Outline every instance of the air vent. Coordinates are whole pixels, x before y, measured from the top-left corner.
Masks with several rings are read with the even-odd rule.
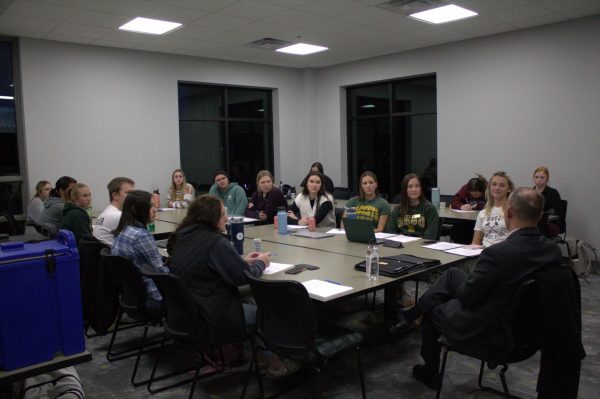
[[[246,47],[250,47],[263,49],[268,50],[275,50],[293,44],[293,42],[278,39],[270,38],[264,38],[249,43],[244,45]]]
[[[401,14],[407,16],[414,13],[439,7],[448,5],[447,1],[439,0],[390,0],[383,3],[376,5],[376,7],[389,11]]]

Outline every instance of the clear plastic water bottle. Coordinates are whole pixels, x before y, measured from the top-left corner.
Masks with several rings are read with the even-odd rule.
[[[346,218],[351,219],[355,219],[356,217],[356,208],[354,207],[350,207],[346,208]]]
[[[367,249],[366,256],[366,276],[368,280],[377,280],[379,275],[379,254],[377,245],[375,241],[372,239]]]

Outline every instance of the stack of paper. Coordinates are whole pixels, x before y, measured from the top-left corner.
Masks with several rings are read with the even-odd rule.
[[[263,274],[273,274],[283,270],[285,270],[294,266],[295,265],[289,264],[278,263],[274,262],[270,262],[270,263],[269,267],[265,268],[263,272]]]
[[[346,286],[339,284],[332,283],[327,281],[314,279],[302,283],[305,287],[310,295],[316,298],[321,299],[327,299],[347,291],[352,290],[352,287]]]
[[[445,252],[462,256],[466,256],[471,257],[480,255],[483,249],[481,248],[477,248],[475,249],[467,247],[461,247],[445,251]]]
[[[453,243],[447,242],[437,242],[437,243],[429,245],[424,245],[423,248],[445,251],[456,248],[462,247],[464,245],[460,244]]]

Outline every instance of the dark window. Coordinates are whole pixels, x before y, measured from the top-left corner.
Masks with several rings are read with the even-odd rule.
[[[426,192],[437,184],[436,80],[435,76],[425,76],[347,88],[348,120],[348,182],[353,191],[358,192],[358,178],[365,170],[372,170],[378,177],[379,192],[389,194],[390,199],[400,191],[401,181],[406,173],[416,173],[421,176]]]
[[[0,39],[0,211],[7,211],[15,215],[23,214],[23,204],[25,191],[24,178],[21,165],[21,149],[18,126],[17,109],[15,95],[15,80],[14,68],[16,56],[16,47],[15,42],[9,39]]]
[[[203,85],[180,82],[178,87],[179,91],[180,144],[181,168],[185,171],[188,181],[196,183],[203,189],[212,185],[212,173],[218,169],[224,169],[230,173],[231,181],[236,182],[246,189],[247,194],[251,195],[255,189],[256,173],[263,168],[273,171],[273,151],[271,90],[264,89]]]

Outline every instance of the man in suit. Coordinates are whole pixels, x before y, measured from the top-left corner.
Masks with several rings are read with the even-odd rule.
[[[509,305],[512,296],[521,282],[541,269],[560,266],[561,252],[557,245],[541,235],[536,226],[542,215],[544,201],[542,196],[533,189],[521,187],[514,191],[509,198],[504,217],[510,234],[505,241],[486,248],[481,254],[478,263],[470,276],[459,268],[452,268],[443,273],[426,293],[421,297],[413,308],[406,309],[398,314],[399,322],[390,329],[395,333],[406,328],[419,316],[423,315],[421,355],[426,364],[413,366],[413,377],[434,390],[439,383],[438,371],[439,367],[440,347],[437,341],[442,333],[456,350],[487,357],[500,343],[500,318]]]

